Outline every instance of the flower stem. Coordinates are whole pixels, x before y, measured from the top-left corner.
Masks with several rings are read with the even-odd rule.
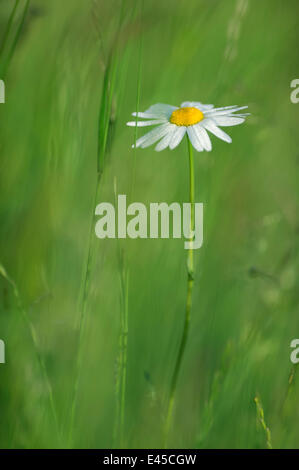
[[[189,332],[190,324],[192,300],[192,295],[194,280],[194,263],[192,241],[192,235],[194,231],[194,169],[193,148],[189,138],[187,136],[188,143],[189,165],[189,199],[191,207],[190,228],[190,243],[187,255],[187,291],[184,328],[181,341],[172,378],[166,419],[165,438],[165,448],[166,446],[172,418],[177,382],[185,350]]]

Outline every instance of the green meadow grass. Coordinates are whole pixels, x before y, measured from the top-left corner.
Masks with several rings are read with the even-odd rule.
[[[226,130],[234,138],[231,146],[212,137],[213,152],[195,154],[195,200],[204,203],[204,245],[195,254],[196,269],[190,334],[177,386],[174,413],[168,442],[169,448],[267,448],[281,448],[298,447],[298,387],[296,370],[290,361],[290,342],[299,335],[298,306],[298,107],[290,101],[290,81],[298,77],[298,1],[273,0],[152,0],[142,1],[66,0],[32,0],[22,22],[26,1],[19,0],[11,25],[9,42],[5,36],[14,1],[0,1],[0,45],[5,41],[6,54],[0,56],[0,69],[6,85],[6,103],[0,105],[0,194],[0,337],[6,344],[6,365],[0,365],[0,448],[78,447],[83,448],[160,448],[163,444],[163,434],[170,384],[183,327],[186,296],[186,254],[182,240],[98,240],[91,229],[99,167],[101,175],[95,202],[114,202],[116,194],[127,194],[130,201],[149,202],[188,202],[188,157],[185,143],[173,151],[155,152],[153,148],[133,150],[135,130],[124,125],[132,112],[159,102],[178,104],[189,99],[222,106],[234,104],[249,105],[250,116],[244,125]],[[88,284],[83,294],[88,262]],[[82,295],[85,315],[82,324]]]

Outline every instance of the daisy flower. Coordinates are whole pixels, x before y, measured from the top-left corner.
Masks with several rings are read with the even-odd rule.
[[[126,125],[139,127],[152,126],[156,126],[155,128],[140,138],[136,142],[136,147],[144,148],[157,143],[155,150],[160,151],[167,148],[174,149],[179,145],[186,133],[193,147],[200,152],[204,150],[211,151],[212,147],[209,132],[224,141],[230,143],[232,142],[231,137],[219,127],[234,126],[243,123],[248,113],[236,113],[245,109],[249,106],[229,106],[216,108],[210,104],[205,105],[199,102],[183,102],[180,107],[177,107],[166,104],[157,104],[150,106],[145,112],[131,113],[138,120],[129,122]]]
[[[127,123],[127,125],[136,127],[155,126],[155,128],[138,139],[133,147],[145,148],[156,143],[155,151],[160,151],[167,148],[174,149],[179,145],[186,133],[187,135],[189,162],[189,190],[190,212],[190,234],[187,258],[187,292],[184,327],[172,377],[165,424],[165,441],[166,443],[170,428],[178,379],[189,333],[195,268],[193,251],[194,247],[193,241],[195,233],[195,177],[193,151],[193,147],[199,152],[206,150],[211,152],[212,146],[208,132],[226,142],[231,143],[233,139],[219,127],[234,126],[243,123],[248,113],[239,113],[248,106],[229,106],[216,108],[211,104],[203,104],[199,102],[184,102],[178,107],[165,104],[154,104],[144,112],[131,113],[136,119]]]

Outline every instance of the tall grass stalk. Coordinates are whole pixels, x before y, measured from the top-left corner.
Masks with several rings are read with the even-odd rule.
[[[1,63],[0,72],[1,78],[5,78],[8,67],[15,52],[17,44],[19,40],[24,24],[30,4],[30,0],[26,0],[26,1],[21,18],[20,22],[17,29],[16,33],[13,39],[11,47],[8,53],[6,58],[2,61],[2,57],[6,47],[6,44],[8,41],[11,28],[19,3],[19,0],[16,0],[7,25],[0,51]]]
[[[2,58],[3,50],[4,52],[5,48],[11,29],[13,22],[20,0],[15,0],[15,3],[10,15],[3,37],[2,42],[0,48],[0,58]]]
[[[119,442],[122,448],[124,444],[125,412],[126,390],[128,336],[128,318],[129,314],[128,310],[129,288],[129,270],[126,264],[124,253],[121,249],[119,241],[117,238],[118,265],[118,269],[120,281],[121,299],[121,312],[119,342],[119,349],[116,376],[116,408],[114,432],[114,442]],[[142,56],[143,42],[143,37],[141,32],[139,52],[137,83],[136,106],[136,112],[138,112],[140,103],[141,85]],[[130,199],[132,200],[135,182],[136,166],[136,148],[133,155],[132,173]],[[117,188],[115,179],[114,186],[115,205],[117,202]],[[137,127],[136,125],[134,139],[135,145],[137,138]],[[143,10],[143,0],[142,0],[140,10],[140,18]],[[132,20],[136,12],[132,11]],[[136,1],[135,8],[138,5]],[[136,120],[139,120],[137,115]]]
[[[293,365],[289,374],[288,380],[288,384],[284,399],[282,402],[281,408],[281,412],[284,413],[286,407],[288,402],[288,400],[294,387],[296,375],[296,373],[298,369],[298,364],[294,365]]]
[[[112,103],[115,85],[115,81],[117,65],[117,56],[112,52],[108,63],[106,67],[103,84],[98,123],[98,139],[97,154],[96,181],[92,206],[92,215],[89,230],[87,258],[84,273],[83,281],[81,287],[80,317],[78,346],[76,364],[73,396],[71,404],[71,409],[69,435],[69,444],[72,445],[73,433],[73,427],[76,408],[80,374],[82,366],[82,352],[83,340],[86,323],[86,311],[90,281],[90,277],[92,260],[94,235],[95,213],[95,207],[97,203],[99,194],[101,181],[104,169],[105,159],[112,107]]]
[[[194,280],[194,258],[192,246],[192,234],[194,231],[194,205],[195,201],[194,176],[194,167],[193,148],[189,138],[187,138],[189,161],[189,199],[191,206],[190,229],[190,241],[191,245],[188,250],[187,257],[187,292],[185,314],[184,328],[172,378],[166,418],[165,437],[165,446],[167,446],[167,442],[172,418],[177,384],[178,379],[189,333],[190,326],[192,299],[192,295]]]
[[[122,280],[122,297],[123,299],[121,337],[120,339],[121,345],[121,354],[122,358],[121,369],[121,376],[120,399],[120,444],[122,448],[124,445],[124,437],[125,415],[126,386],[127,370],[128,343],[128,332],[129,334],[128,325],[128,310],[129,288],[129,271],[127,270],[123,273]]]
[[[119,239],[117,239],[117,246],[118,268],[120,284],[120,290],[121,294],[120,299],[120,323],[119,344],[119,348],[117,361],[116,380],[116,408],[114,432],[114,443],[119,442],[121,447],[123,446],[124,438],[125,412],[126,388],[127,364],[128,332],[128,310],[129,288],[129,271],[126,265],[124,253],[121,249]],[[115,205],[117,202],[117,190],[116,181],[115,179],[114,186]]]
[[[138,113],[140,109],[141,84],[142,68],[142,64],[143,42],[143,35],[141,30],[140,42],[139,47],[139,54],[138,67],[137,82],[136,105],[136,124],[134,134],[134,145],[133,160],[132,171],[131,194],[131,201],[133,197],[133,192],[135,184],[136,170],[136,153],[137,149],[136,146],[138,126],[137,125],[139,119],[138,117]],[[140,16],[142,16],[143,8],[144,4],[142,0],[140,10]]]
[[[255,396],[254,400],[256,405],[257,417],[257,418],[261,425],[263,430],[264,430],[266,438],[266,444],[268,449],[272,449],[272,445],[271,432],[265,421],[264,412],[264,410],[261,402],[259,398]]]
[[[59,425],[54,399],[53,391],[48,375],[45,363],[41,353],[39,349],[37,332],[34,326],[29,317],[28,313],[23,304],[19,291],[15,282],[7,273],[4,267],[0,264],[0,273],[5,280],[11,285],[13,294],[16,300],[17,307],[23,318],[23,319],[29,330],[37,360],[39,364],[42,375],[47,389],[49,402],[54,421],[58,435],[59,441],[61,440],[60,428]]]
[[[92,214],[89,233],[87,261],[81,291],[80,319],[79,328],[79,335],[77,355],[74,385],[73,396],[71,404],[69,435],[69,445],[72,445],[73,437],[73,428],[77,401],[80,373],[82,366],[82,352],[83,340],[86,323],[86,310],[89,288],[91,267],[93,248],[93,234],[95,219],[95,208],[100,190],[100,186],[105,164],[105,160],[107,152],[109,132],[113,122],[112,116],[113,100],[116,88],[116,79],[119,67],[119,57],[120,33],[123,25],[125,9],[125,2],[122,0],[118,26],[105,69],[99,112],[98,125],[97,168],[97,174],[94,195],[94,201],[92,209]]]

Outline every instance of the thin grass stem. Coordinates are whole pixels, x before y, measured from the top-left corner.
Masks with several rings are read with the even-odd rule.
[[[73,438],[73,431],[77,402],[80,375],[82,366],[83,341],[86,323],[86,311],[90,281],[90,277],[93,251],[93,233],[96,214],[95,209],[99,194],[101,181],[104,169],[111,118],[112,104],[115,87],[118,63],[117,55],[117,51],[112,51],[105,71],[100,105],[99,109],[98,128],[97,155],[97,176],[92,209],[92,214],[89,232],[88,245],[88,251],[86,264],[81,292],[80,315],[79,334],[77,356],[75,370],[75,376],[73,394],[71,405],[69,435],[68,440],[71,447]]]
[[[136,106],[136,124],[134,132],[134,144],[133,161],[132,170],[131,193],[131,199],[132,201],[134,187],[135,183],[136,173],[136,150],[137,152],[136,146],[138,126],[137,125],[139,119],[138,116],[138,112],[140,109],[141,84],[142,68],[142,64],[143,42],[143,35],[141,31],[139,50],[138,75],[137,79],[137,83]],[[143,7],[144,4],[142,0],[141,7],[140,15],[142,15]]]
[[[8,39],[15,15],[17,8],[19,4],[20,0],[15,0],[15,3],[10,15],[3,37],[2,43],[0,47],[0,58],[2,58],[3,51],[5,50],[6,43]]]
[[[129,273],[130,272],[126,271],[124,279],[124,290],[123,294],[124,300],[124,315],[123,319],[122,340],[122,346],[123,350],[122,353],[123,359],[121,379],[121,390],[120,413],[120,442],[122,448],[124,444],[124,436],[125,414],[125,409],[126,389],[127,367],[128,343],[128,302],[129,294],[128,296],[129,282]]]
[[[295,381],[296,373],[298,369],[298,364],[294,365],[293,365],[289,374],[288,382],[288,386],[285,395],[283,402],[282,400],[281,410],[282,414],[284,412],[290,395],[292,390],[293,390]]]
[[[105,70],[100,104],[99,108],[98,127],[97,152],[97,179],[94,194],[93,210],[89,232],[87,261],[83,280],[82,295],[82,299],[80,307],[80,315],[79,334],[77,356],[75,370],[75,376],[73,394],[71,405],[69,435],[68,439],[70,447],[73,442],[73,434],[74,422],[76,410],[80,375],[82,366],[83,341],[86,324],[86,310],[90,281],[90,276],[93,253],[93,234],[95,219],[95,208],[98,198],[102,176],[104,169],[108,143],[109,132],[111,124],[112,107],[118,68],[118,50],[120,33],[124,17],[124,1],[122,1],[118,27],[115,38],[115,41],[112,47]]]
[[[86,309],[89,289],[93,247],[93,231],[95,219],[95,213],[94,208],[96,204],[100,188],[101,177],[102,173],[100,171],[97,175],[97,180],[94,194],[93,205],[93,211],[90,225],[88,243],[88,251],[82,290],[80,308],[80,315],[79,332],[78,347],[76,365],[73,395],[71,406],[69,434],[69,445],[71,445],[73,440],[73,428],[76,409],[78,392],[80,375],[82,364],[83,343],[86,321]]]
[[[24,306],[18,289],[16,284],[13,279],[11,279],[2,265],[0,265],[0,273],[7,281],[11,285],[13,293],[17,303],[17,307],[21,314],[23,319],[29,330],[37,360],[39,364],[46,385],[51,411],[53,415],[54,422],[57,430],[59,441],[61,441],[61,436],[59,424],[55,405],[54,398],[53,390],[51,385],[44,360],[40,352],[38,342],[38,338],[36,330]]]
[[[15,52],[16,47],[20,37],[26,17],[29,8],[30,2],[30,0],[26,0],[26,2],[20,22],[15,36],[11,47],[7,57],[5,61],[4,60],[4,65],[1,69],[1,75],[4,79],[6,74],[6,73],[12,58]],[[11,22],[14,19],[12,18]],[[10,27],[9,25],[9,29],[10,31]]]
[[[272,445],[271,432],[265,421],[264,410],[261,402],[259,398],[255,396],[254,400],[256,405],[257,417],[257,418],[261,425],[263,430],[264,430],[266,438],[266,444],[268,449],[273,449]]]
[[[128,310],[129,288],[129,271],[126,266],[124,253],[120,246],[119,239],[117,239],[117,251],[120,286],[121,297],[120,308],[120,323],[119,346],[119,352],[117,364],[116,385],[116,410],[114,432],[114,443],[119,442],[122,447],[124,440],[125,408],[126,390],[127,360],[128,336]],[[115,205],[117,202],[117,191],[116,178],[114,184]]]

